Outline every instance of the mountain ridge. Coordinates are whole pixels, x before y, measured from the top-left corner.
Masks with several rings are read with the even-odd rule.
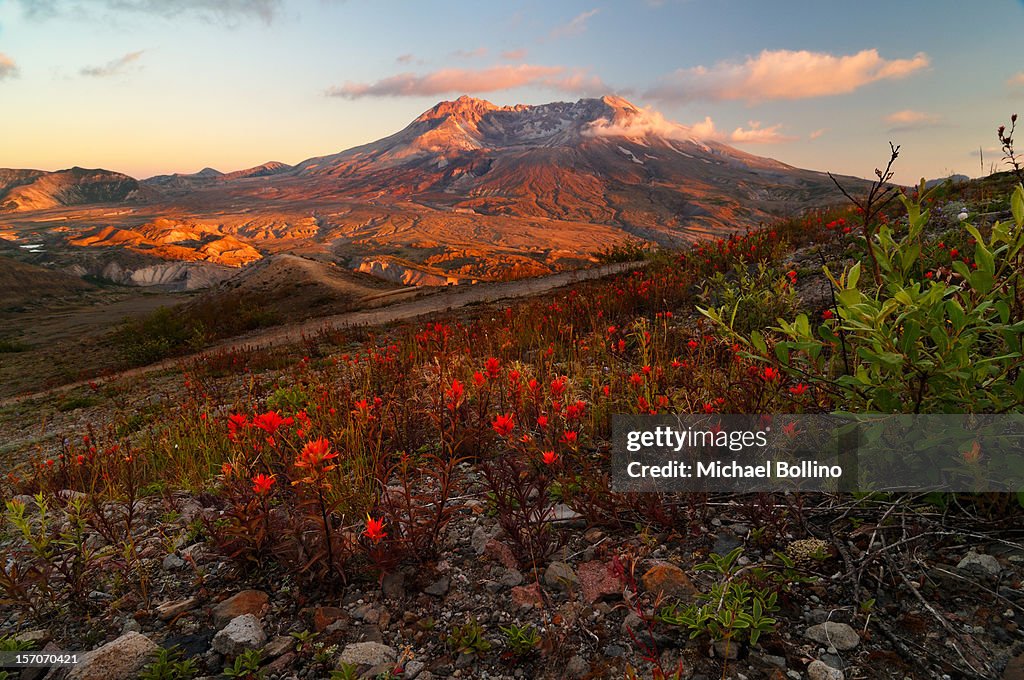
[[[797,168],[694,135],[693,130],[616,95],[574,101],[502,106],[467,96],[435,104],[392,135],[335,153],[309,158],[293,166],[273,161],[227,174],[209,167],[194,174],[160,175],[141,181],[100,170],[135,183],[123,196],[64,191],[75,200],[108,199],[119,205],[72,205],[56,198],[19,207],[22,228],[33,229],[60,219],[64,247],[97,249],[115,259],[122,248],[150,261],[186,260],[237,267],[277,253],[310,255],[408,280],[427,270],[454,281],[494,279],[548,273],[593,262],[594,253],[632,240],[670,246],[757,226],[774,218],[842,200],[826,174]],[[46,186],[47,178],[36,171],[0,171],[0,186],[29,185]],[[50,231],[49,252],[54,252],[58,236]],[[868,183],[848,178],[851,191]]]

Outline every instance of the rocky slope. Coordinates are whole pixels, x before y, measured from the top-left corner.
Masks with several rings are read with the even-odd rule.
[[[89,204],[122,202],[140,197],[138,181],[126,175],[101,169],[92,170],[75,167],[67,170],[48,172],[33,170],[20,170],[0,169],[0,212],[28,211]]]

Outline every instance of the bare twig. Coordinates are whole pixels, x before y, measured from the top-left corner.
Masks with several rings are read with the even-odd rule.
[[[881,285],[881,274],[874,248],[874,239],[876,228],[876,219],[885,207],[898,193],[896,187],[888,184],[894,175],[892,168],[899,154],[900,146],[893,144],[890,140],[890,157],[884,170],[875,168],[875,174],[877,178],[870,186],[867,197],[862,201],[855,198],[846,190],[832,174],[828,173],[830,178],[848,200],[849,200],[861,211],[863,218],[862,232],[866,242],[867,253],[873,276],[876,284]]]

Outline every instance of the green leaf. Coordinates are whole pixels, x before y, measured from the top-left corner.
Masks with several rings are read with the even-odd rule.
[[[753,330],[750,335],[750,342],[755,349],[762,354],[767,354],[767,346],[763,336],[759,331]]]
[[[847,288],[856,289],[861,273],[861,266],[859,262],[851,267],[848,273],[846,282]]]
[[[777,343],[775,346],[775,352],[776,356],[782,364],[788,365],[789,361],[789,349],[787,343]]]
[[[1011,211],[1013,215],[1015,223],[1018,229],[1024,226],[1024,187],[1018,184],[1011,197]]]
[[[982,294],[987,294],[992,288],[994,284],[994,277],[991,271],[980,268],[973,272],[970,277],[971,287],[975,290]]]
[[[983,271],[991,274],[995,272],[994,259],[993,255],[979,238],[975,250],[975,261],[979,271]]]

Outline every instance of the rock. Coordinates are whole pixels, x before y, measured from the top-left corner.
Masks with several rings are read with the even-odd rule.
[[[714,654],[718,658],[732,660],[736,660],[739,656],[740,642],[732,640],[718,640],[713,643]]]
[[[215,631],[206,629],[196,633],[181,635],[173,635],[166,638],[162,641],[161,646],[165,648],[178,647],[187,658],[203,656],[210,652],[211,644]]]
[[[283,676],[290,670],[298,656],[293,652],[290,651],[276,658],[261,670],[266,674],[258,677]],[[291,678],[296,676],[287,676]]]
[[[658,563],[651,567],[641,578],[641,582],[645,590],[651,593],[661,593],[665,596],[685,601],[693,599],[699,592],[684,571],[675,565],[668,563]]]
[[[580,680],[591,672],[590,665],[583,657],[575,654],[568,662],[565,668],[565,675],[572,680]]]
[[[783,670],[785,670],[787,666],[787,662],[784,656],[766,654],[762,654],[757,657],[767,666],[774,667]]]
[[[1020,654],[1009,661],[1001,677],[1001,680],[1024,680],[1024,654]]]
[[[420,675],[424,670],[426,666],[424,662],[417,660],[410,660],[404,667],[402,676],[403,680],[412,680],[415,678],[420,677]]]
[[[293,649],[296,643],[296,639],[289,636],[278,636],[269,642],[262,648],[263,659],[270,659],[282,656]]]
[[[484,552],[487,544],[496,534],[496,532],[489,532],[481,526],[477,526],[472,535],[470,540],[470,544],[473,550],[476,555],[482,555]]]
[[[405,594],[405,575],[401,572],[390,572],[385,574],[381,582],[382,588],[382,592],[385,598],[392,599],[401,599]]]
[[[497,561],[507,568],[514,569],[518,567],[518,563],[511,549],[505,544],[494,539],[490,539],[485,546],[483,554]]]
[[[39,650],[43,648],[52,638],[48,630],[42,629],[36,629],[21,633],[15,636],[14,640],[21,643],[27,643],[31,645],[30,649]]]
[[[443,597],[448,591],[450,587],[450,579],[447,577],[442,577],[424,588],[424,593],[437,597]]]
[[[338,659],[339,664],[344,663],[356,665],[374,666],[387,663],[392,664],[396,662],[398,653],[394,648],[377,642],[363,642],[346,645]]]
[[[957,570],[966,573],[994,578],[998,576],[1002,568],[994,556],[986,554],[980,554],[974,551],[970,551],[957,565]]]
[[[82,655],[78,664],[71,669],[67,676],[67,680],[110,680],[114,678],[134,678],[149,661],[158,648],[156,644],[140,633],[133,632],[124,635],[98,648]]]
[[[828,621],[809,627],[805,633],[806,637],[821,644],[834,647],[838,650],[848,650],[856,648],[861,640],[855,630],[849,624]]]
[[[529,585],[514,587],[511,590],[511,599],[519,608],[542,608],[544,605],[544,600],[538,584],[534,583]]]
[[[564,562],[553,562],[547,568],[544,573],[543,578],[545,584],[550,587],[562,590],[568,590],[579,583],[578,578],[571,566]]]
[[[313,627],[316,632],[321,632],[327,629],[333,624],[338,621],[347,618],[347,614],[342,608],[327,606],[325,607],[317,607],[313,613]]]
[[[370,604],[365,604],[356,608],[352,613],[355,618],[369,624],[377,625],[383,613],[383,610]]]
[[[587,523],[583,516],[564,503],[558,503],[552,507],[547,516],[546,520],[556,527],[575,529],[582,529],[586,527]]]
[[[731,531],[722,529],[716,536],[712,551],[717,554],[722,555],[726,555],[734,549],[743,545],[743,541],[733,533]]]
[[[172,553],[165,556],[162,562],[163,569],[169,571],[174,571],[183,568],[186,564],[185,560],[176,554]]]
[[[600,561],[591,561],[580,565],[577,571],[582,593],[585,601],[591,604],[605,598],[621,596],[623,589],[623,582],[611,563],[604,563]]]
[[[163,621],[168,621],[185,612],[189,611],[197,606],[200,601],[198,597],[191,597],[187,599],[176,601],[169,601],[162,603],[156,607],[156,613],[159,619]]]
[[[233,619],[213,637],[212,648],[229,659],[235,657],[247,650],[260,648],[267,642],[267,636],[258,618],[252,614],[244,614]]]
[[[841,671],[830,666],[819,660],[815,660],[808,665],[807,670],[809,680],[845,680],[845,674]]]
[[[497,581],[501,586],[508,588],[517,586],[522,584],[524,580],[523,574],[519,571],[515,569],[509,569],[503,568],[499,570],[500,575],[498,576]]]
[[[221,628],[231,621],[242,615],[250,614],[257,618],[261,618],[267,611],[269,600],[267,593],[257,590],[245,590],[219,603],[213,610],[214,627]]]

